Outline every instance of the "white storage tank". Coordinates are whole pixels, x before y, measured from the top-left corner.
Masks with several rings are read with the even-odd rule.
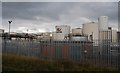
[[[72,41],[87,41],[87,37],[81,36],[73,36],[69,39]]]
[[[58,25],[60,26],[55,26],[56,32],[57,33],[61,33],[65,35],[66,37],[70,32],[70,26],[66,25]]]
[[[74,28],[76,29],[72,29],[72,34],[74,35],[78,35],[76,34],[81,35],[82,35],[82,28]]]
[[[100,16],[98,19],[99,31],[107,31],[108,29],[108,17],[106,16]]]
[[[98,23],[94,22],[89,22],[91,23],[85,23],[82,25],[83,29],[83,35],[87,36],[86,35],[88,36],[88,40],[91,40],[91,34],[93,38],[93,40],[98,40],[99,37],[98,36],[99,31],[98,30]]]

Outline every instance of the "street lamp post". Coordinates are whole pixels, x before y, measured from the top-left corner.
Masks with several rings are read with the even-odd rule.
[[[9,25],[9,40],[10,38],[10,25],[12,22],[13,21],[8,21]]]

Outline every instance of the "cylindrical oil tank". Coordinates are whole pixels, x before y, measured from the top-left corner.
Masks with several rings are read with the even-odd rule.
[[[82,35],[82,28],[74,28],[76,29],[72,29],[72,34],[75,35]]]
[[[61,33],[65,35],[65,36],[69,36],[68,35],[70,32],[70,26],[66,25],[58,25],[60,26],[55,26],[56,32],[57,33]]]
[[[81,36],[73,36],[69,38],[71,39],[69,40],[74,41],[87,41],[87,37]]]
[[[99,31],[104,31],[108,30],[108,17],[106,16],[100,16],[98,19]]]

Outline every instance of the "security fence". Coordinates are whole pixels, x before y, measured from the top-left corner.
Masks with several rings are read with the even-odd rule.
[[[44,60],[62,60],[62,59],[66,60],[70,60],[82,63],[87,62],[94,64],[94,65],[98,65],[111,67],[115,67],[119,68],[120,66],[119,60],[120,50],[120,43],[117,41],[113,41],[111,42],[107,41],[101,42],[98,40],[94,40],[93,42],[83,41],[38,41],[22,40],[3,40],[2,43],[2,53],[9,54],[14,54],[28,56],[34,56]]]

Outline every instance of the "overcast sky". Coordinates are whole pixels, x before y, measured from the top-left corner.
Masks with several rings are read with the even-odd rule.
[[[115,28],[117,28],[118,22],[118,3],[116,2],[3,2],[2,5],[2,27],[3,29],[4,27],[5,31],[8,31],[8,20],[12,20],[13,21],[11,25],[11,31],[18,32],[26,32],[27,29],[29,29],[29,32],[39,32],[50,31],[54,31],[54,27],[57,25],[70,25],[72,29],[73,28],[76,28],[81,27],[82,24],[85,23],[93,21],[97,22],[99,16],[108,16],[109,18],[109,26],[111,26]]]
[[[2,0],[0,1],[7,2],[118,2],[120,0]]]

